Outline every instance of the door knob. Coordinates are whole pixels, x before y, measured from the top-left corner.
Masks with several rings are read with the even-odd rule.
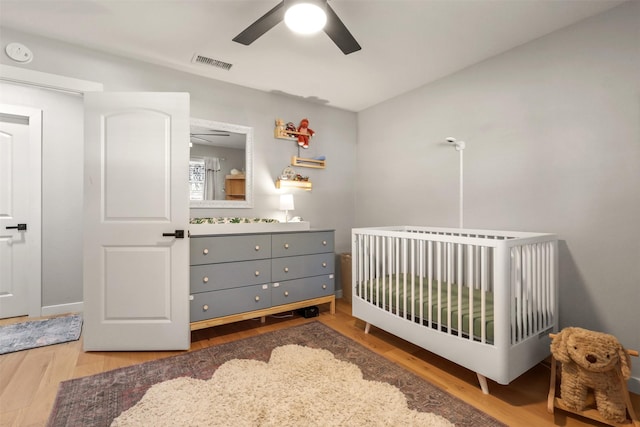
[[[175,230],[175,232],[173,233],[163,233],[162,235],[166,237],[172,236],[178,239],[180,239],[184,238],[184,230]]]
[[[9,229],[16,229],[19,231],[26,231],[27,229],[27,224],[17,224],[17,226],[8,226],[4,228]]]

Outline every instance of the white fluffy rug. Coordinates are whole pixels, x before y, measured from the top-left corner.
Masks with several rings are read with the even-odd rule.
[[[408,408],[403,394],[395,387],[386,383],[363,380],[361,371],[356,365],[335,359],[332,352],[295,345],[286,345],[274,349],[269,362],[235,359],[220,366],[209,381],[183,377],[153,385],[137,404],[117,417],[112,423],[113,427],[136,426],[279,426],[413,426],[428,427],[453,426],[450,422],[435,414],[418,412]]]

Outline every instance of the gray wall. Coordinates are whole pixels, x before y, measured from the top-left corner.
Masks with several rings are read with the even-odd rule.
[[[254,209],[193,209],[192,216],[235,216],[284,218],[284,212],[279,211],[279,191],[275,187],[275,179],[289,163],[291,156],[297,154],[297,144],[290,142],[273,138],[276,118],[297,122],[304,117],[309,118],[311,127],[315,132],[310,148],[302,153],[303,157],[326,155],[326,169],[296,168],[301,173],[309,176],[314,186],[311,192],[293,190],[296,210],[289,215],[300,216],[315,228],[330,228],[336,230],[336,253],[350,251],[350,234],[354,216],[353,201],[354,197],[356,133],[356,113],[350,112],[281,95],[262,92],[148,64],[101,53],[0,27],[2,46],[17,40],[29,47],[34,53],[34,60],[24,66],[10,60],[4,53],[0,54],[0,63],[81,79],[104,83],[104,91],[149,91],[190,92],[192,117],[254,127]],[[73,230],[73,237],[64,242],[66,250],[61,252],[59,239],[50,239],[48,244],[43,245],[43,260],[56,259],[56,264],[43,263],[43,307],[82,302],[81,261],[79,255],[82,245],[81,232],[76,219],[82,216],[81,194],[70,195],[58,186],[44,186],[43,200],[60,200],[68,204],[67,215],[56,215],[55,221],[49,221],[47,215],[53,211],[43,206],[43,236],[51,233],[52,227]],[[59,181],[67,181],[67,174],[77,180],[77,163],[74,156],[67,156],[59,151],[45,150],[43,154],[43,170],[55,170]],[[49,281],[55,265],[56,275],[59,270],[69,270],[68,276],[77,280],[61,287],[59,281]]]
[[[464,227],[558,233],[560,240],[560,326],[578,326],[614,334],[629,348],[640,349],[640,136],[640,2],[629,2],[608,12],[522,46],[443,79],[359,113],[356,206],[356,226],[403,225],[458,226],[458,153],[443,141],[451,135],[468,143],[464,153]],[[634,360],[634,391],[640,392],[640,364]]]

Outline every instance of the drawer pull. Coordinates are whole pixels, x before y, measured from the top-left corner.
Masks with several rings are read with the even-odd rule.
[[[288,249],[289,248],[289,244],[287,243],[285,243],[284,246],[285,249]]]
[[[327,245],[327,241],[325,240],[322,241],[323,246],[326,246]]]
[[[284,267],[284,272],[287,273],[289,272],[289,268],[288,267]]]
[[[204,284],[205,283],[208,283],[209,279],[208,276],[204,276],[202,280]]]
[[[260,246],[258,245],[255,246],[255,251],[259,251],[260,250]]]
[[[322,267],[327,267],[327,263],[325,262],[323,262],[322,265]]]
[[[259,271],[255,271],[255,275],[256,277],[260,275],[260,272]]]
[[[203,254],[206,255],[210,252],[209,251],[206,247],[203,251]]]
[[[284,294],[285,297],[288,297],[289,296],[289,292],[287,291],[285,291]]]
[[[208,311],[209,307],[208,305],[203,305],[202,309],[204,310],[202,311]]]
[[[258,296],[256,296],[255,299],[256,302],[260,301],[260,297]]]
[[[327,285],[325,284],[323,284],[322,287],[322,289],[327,289]]]

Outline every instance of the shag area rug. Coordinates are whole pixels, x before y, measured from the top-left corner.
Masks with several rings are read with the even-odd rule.
[[[0,354],[4,354],[29,349],[78,340],[80,336],[82,328],[82,316],[78,314],[63,316],[46,319],[29,321],[12,324],[0,327]]]
[[[152,425],[157,427],[184,426],[306,426],[316,424],[331,426],[370,426],[374,425],[440,427],[454,427],[451,423],[441,416],[409,409],[404,396],[399,389],[387,383],[363,379],[361,370],[354,364],[336,359],[328,350],[310,348],[293,344],[275,348],[268,362],[249,359],[235,359],[225,363],[217,369],[209,381],[183,377],[156,384],[147,391],[141,401],[115,419],[112,427],[134,427]]]
[[[92,376],[61,382],[47,426],[123,426],[145,411],[156,411],[154,401],[160,398],[164,404],[193,415],[194,406],[201,406],[215,414],[208,417],[204,424],[173,422],[168,415],[160,415],[164,419],[140,423],[133,421],[136,425],[158,425],[165,420],[171,425],[267,426],[271,425],[348,426],[359,425],[348,415],[381,409],[383,414],[387,406],[404,398],[409,409],[404,409],[406,416],[415,417],[416,422],[399,423],[406,426],[425,426],[416,411],[435,414],[458,426],[504,426],[500,422],[317,321],[179,355],[119,369]],[[238,421],[229,415],[228,408],[212,407],[215,397],[203,398],[201,389],[212,390],[225,395],[219,397],[248,418]],[[279,407],[247,407],[253,396],[265,396],[270,394],[279,395]],[[330,379],[329,392],[317,389],[304,380],[308,375],[315,384],[319,377]],[[394,425],[378,414],[359,424],[371,426]],[[385,388],[383,401],[373,399],[374,388]],[[329,419],[326,411],[341,411],[345,419]],[[319,358],[328,360],[330,368],[313,366]],[[289,418],[306,411],[304,421]],[[311,407],[300,409],[303,401],[312,401]],[[364,398],[359,403],[353,402],[353,393]],[[325,401],[334,400],[330,410],[323,407]],[[336,376],[333,371],[339,368],[347,371]],[[161,396],[168,390],[174,395],[169,398]],[[224,380],[224,392],[218,382],[219,378]],[[400,397],[394,388],[398,388],[405,397]],[[269,419],[270,412],[280,418]],[[175,397],[176,388],[184,390]],[[290,368],[292,374],[281,373]],[[317,352],[311,349],[327,350]]]

